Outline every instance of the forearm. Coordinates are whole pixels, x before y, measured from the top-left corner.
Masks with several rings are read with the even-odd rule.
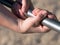
[[[18,29],[18,27],[17,22],[18,24],[17,20],[18,18],[12,13],[1,4],[0,5],[0,25],[8,28],[12,30],[17,31]]]
[[[10,29],[14,31],[19,32],[18,30],[18,26],[16,22],[15,24],[15,22],[8,19],[2,16],[0,16],[0,25]]]

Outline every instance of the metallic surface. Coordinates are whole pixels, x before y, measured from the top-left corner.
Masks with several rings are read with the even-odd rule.
[[[58,31],[60,31],[60,22],[59,22],[56,20],[46,18],[46,20],[45,18],[42,22],[42,24],[50,28],[51,29]]]

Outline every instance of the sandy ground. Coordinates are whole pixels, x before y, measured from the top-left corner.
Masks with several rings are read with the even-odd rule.
[[[22,34],[15,32],[14,32],[10,30],[0,26],[0,45],[60,45],[60,33],[56,32],[57,31],[51,30],[50,32],[44,33],[36,33],[26,34]],[[35,7],[36,7],[48,10],[51,12],[54,12],[52,13],[56,14],[57,17],[60,22],[60,0],[31,0],[34,6]]]

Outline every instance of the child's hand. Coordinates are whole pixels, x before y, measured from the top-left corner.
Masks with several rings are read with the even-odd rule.
[[[24,16],[24,12],[25,14],[28,10],[30,4],[30,0],[24,0],[20,1],[22,0],[16,0],[18,1],[14,4],[13,4],[12,8],[12,12],[18,17],[22,19],[23,19],[27,18]],[[18,2],[19,2],[19,3],[18,4]],[[22,5],[21,6],[21,4],[22,4]]]
[[[56,19],[55,15],[52,14],[53,14],[45,10],[42,9],[38,9],[38,8],[34,9],[32,12],[35,15],[35,17],[30,17],[23,21],[23,20],[21,20],[19,21],[19,29],[20,29],[20,32],[25,32],[28,31],[28,32],[45,32],[49,30],[49,28],[40,23],[42,20],[47,17],[47,18]],[[37,24],[38,26],[33,26],[34,24],[39,23]],[[39,25],[38,24],[39,24]]]
[[[32,13],[39,18],[39,22],[35,23],[35,27],[31,28],[31,31],[34,32],[46,32],[50,30],[47,26],[43,26],[45,25],[41,24],[41,20],[43,20],[45,18],[56,19],[57,20],[56,16],[50,12],[46,10],[42,9],[41,9],[35,8],[37,9],[34,9]],[[38,25],[38,26],[37,27],[37,25]]]

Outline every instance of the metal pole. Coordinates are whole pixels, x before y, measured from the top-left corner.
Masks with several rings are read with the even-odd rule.
[[[47,18],[43,20],[42,23],[44,25],[50,28],[51,29],[55,30],[59,32],[60,32],[60,22],[56,20]],[[12,4],[8,3],[8,2],[0,1],[1,3],[9,7],[13,6],[12,5]],[[32,14],[32,10],[29,10],[26,15],[27,16],[35,16]],[[7,2],[8,4],[6,4]]]

